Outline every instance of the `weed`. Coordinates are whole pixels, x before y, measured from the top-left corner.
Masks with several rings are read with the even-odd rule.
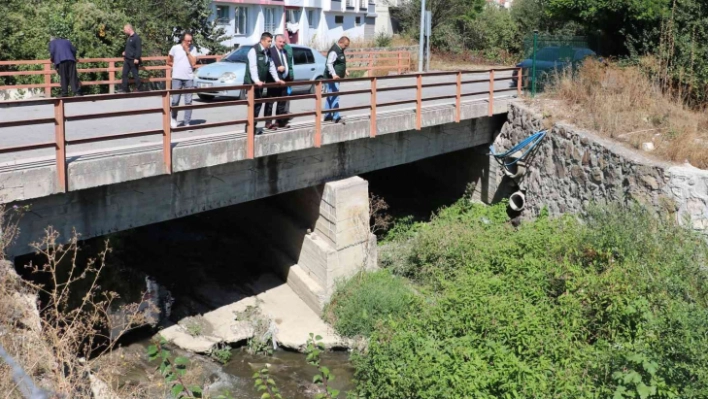
[[[220,346],[212,350],[210,354],[211,358],[212,358],[220,363],[225,365],[231,360],[232,354],[232,348],[228,345],[220,345]]]

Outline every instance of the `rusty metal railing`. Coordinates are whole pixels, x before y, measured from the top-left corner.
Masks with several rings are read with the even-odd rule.
[[[0,77],[21,77],[43,75],[44,83],[34,83],[10,85],[0,85],[0,90],[25,89],[43,89],[45,98],[51,97],[51,89],[60,87],[59,82],[52,82],[52,75],[57,74],[49,60],[0,61]],[[78,73],[106,73],[109,80],[84,80],[80,82],[81,86],[95,86],[108,85],[109,93],[113,94],[115,85],[122,83],[116,73],[123,70],[116,65],[124,63],[123,58],[89,58],[78,60],[77,64],[106,64],[105,67],[76,68]],[[141,78],[142,83],[164,82],[169,89],[171,80],[171,67],[167,66],[167,57],[163,56],[141,58],[143,62],[155,65],[141,65],[138,69],[142,71],[164,71],[164,77],[153,77]],[[2,70],[20,66],[41,66],[42,70]],[[222,57],[221,55],[212,55],[210,56],[198,56],[198,61],[207,60],[216,60]],[[198,63],[197,68],[204,66]]]
[[[51,97],[51,89],[60,87],[59,82],[52,82],[52,76],[57,74],[50,60],[37,60],[0,61],[0,77],[20,77],[43,76],[43,83],[32,83],[8,85],[0,85],[0,90],[26,89],[43,89],[45,98]],[[370,76],[376,71],[394,71],[398,74],[404,73],[410,69],[411,54],[408,50],[386,51],[363,51],[353,50],[347,53],[351,66],[348,70],[355,71],[367,71]],[[99,80],[81,80],[81,86],[102,86],[107,85],[109,93],[113,95],[115,86],[123,82],[117,74],[122,71],[123,58],[87,58],[78,60],[77,65],[86,64],[106,64],[99,67],[93,66],[76,68],[79,74],[96,73],[105,73],[108,78]],[[143,64],[137,69],[141,71],[157,71],[162,76],[158,77],[153,76],[141,78],[141,83],[150,83],[163,82],[168,90],[171,82],[171,67],[167,66],[167,57],[163,56],[142,57]],[[197,56],[198,61],[217,60],[223,57],[222,55]],[[30,70],[10,70],[25,67],[37,67],[42,69]],[[204,66],[198,63],[197,68]]]
[[[65,192],[69,190],[67,179],[67,146],[154,135],[161,135],[164,173],[172,174],[172,132],[230,126],[245,125],[246,139],[246,158],[253,159],[255,155],[255,126],[258,121],[272,120],[308,116],[315,116],[313,146],[319,148],[322,144],[322,117],[324,101],[327,97],[370,94],[370,104],[338,108],[337,111],[370,110],[370,137],[377,137],[377,114],[381,108],[415,103],[415,129],[422,129],[422,111],[424,101],[454,100],[456,122],[460,122],[462,101],[465,97],[485,95],[488,103],[488,115],[494,115],[495,94],[514,91],[520,96],[523,72],[519,67],[482,71],[439,72],[337,80],[318,80],[314,82],[314,94],[296,95],[284,97],[273,97],[255,98],[255,85],[239,85],[219,87],[219,90],[248,90],[248,99],[175,106],[171,106],[170,95],[205,92],[203,88],[186,89],[62,98],[4,102],[3,107],[8,108],[30,105],[53,105],[54,117],[7,121],[0,121],[0,128],[46,124],[54,124],[54,141],[9,147],[0,147],[0,154],[50,148],[54,148],[55,154],[57,185],[60,191]],[[161,124],[153,129],[67,140],[66,122],[139,115],[161,114]],[[171,111],[180,111],[221,107],[234,107],[247,106],[247,118],[171,128]],[[66,115],[65,106],[69,104],[140,98],[161,96],[161,107],[74,115]],[[259,117],[253,115],[253,107],[259,103],[275,102],[280,101],[314,100],[314,111]],[[370,82],[370,87],[366,89],[340,91],[336,93],[324,93],[322,89],[324,84],[331,82],[358,82]],[[384,92],[415,89],[416,97],[404,100],[381,102],[379,94]],[[423,89],[432,87],[454,87],[451,94],[423,98]],[[378,84],[385,81],[414,78],[415,85],[402,85],[382,87]],[[463,92],[464,84],[486,83],[490,86],[483,91]],[[495,88],[494,82],[516,79],[516,85],[500,90]],[[303,86],[302,80],[281,85],[277,83],[262,85],[266,88],[271,87]],[[450,77],[451,81],[424,83],[424,77]],[[498,77],[497,72],[512,72],[511,76]],[[200,139],[194,136],[180,142]]]

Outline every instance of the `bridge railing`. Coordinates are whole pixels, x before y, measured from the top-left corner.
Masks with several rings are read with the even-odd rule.
[[[255,98],[255,85],[237,85],[218,88],[222,90],[247,90],[247,100],[235,100],[188,105],[172,106],[170,96],[174,94],[200,93],[205,89],[162,90],[158,91],[16,101],[4,103],[2,108],[43,105],[53,105],[54,117],[4,121],[0,121],[0,129],[20,126],[25,127],[43,124],[54,124],[54,140],[50,141],[10,147],[0,147],[0,154],[15,153],[31,150],[54,148],[58,188],[62,193],[69,190],[67,178],[67,146],[154,135],[161,135],[164,173],[172,174],[172,133],[190,130],[199,130],[218,127],[245,125],[246,143],[246,158],[253,159],[255,155],[256,122],[308,116],[314,116],[314,129],[313,146],[319,148],[322,144],[322,119],[324,101],[327,97],[369,94],[371,99],[367,105],[353,106],[339,108],[335,111],[369,110],[370,137],[377,137],[377,115],[381,108],[415,103],[415,129],[422,129],[422,109],[425,101],[454,100],[455,122],[460,122],[462,101],[467,97],[482,95],[488,104],[488,114],[493,116],[495,96],[503,92],[521,94],[523,71],[517,67],[482,71],[439,72],[337,80],[318,80],[314,82],[314,94],[295,95],[284,97]],[[86,138],[67,139],[66,122],[121,117],[130,117],[148,114],[160,114],[162,122],[153,129],[97,136]],[[247,114],[246,118],[171,128],[171,112],[213,108],[218,107],[246,107]],[[69,104],[139,98],[161,97],[161,107],[71,115],[65,114],[65,106]],[[276,102],[282,100],[289,101],[314,100],[314,111],[259,117],[254,116],[254,105],[261,103]],[[336,93],[324,93],[323,86],[330,82],[370,82],[370,87],[366,89],[340,91]],[[415,89],[415,98],[385,102],[379,101],[379,94],[387,91]],[[446,87],[454,88],[454,93],[438,96],[423,97],[423,88]],[[415,79],[415,84],[383,87],[378,84],[401,79]],[[487,89],[463,93],[463,85],[488,83]],[[275,83],[263,85],[264,88],[273,87],[302,86],[303,82],[289,82],[283,85]],[[495,82],[508,80],[514,83],[501,90],[495,88]],[[449,77],[449,81],[424,83],[424,78]],[[182,143],[203,138],[203,135],[179,140]],[[507,72],[507,76],[498,76],[503,72]]]
[[[52,68],[52,62],[46,58],[45,60],[13,61],[0,61],[0,77],[20,77],[43,76],[43,83],[32,83],[8,85],[0,85],[0,90],[26,89],[42,89],[46,98],[52,97],[51,89],[60,87],[60,82],[52,82],[52,76],[57,74],[56,70]],[[107,78],[102,78],[98,80],[84,80],[80,82],[81,86],[102,86],[107,85],[110,93],[114,93],[114,86],[123,82],[119,78],[117,73],[122,71],[123,58],[87,58],[78,60],[77,65],[90,64],[83,67],[77,67],[77,73],[82,74],[94,73],[99,74],[106,74]],[[162,55],[157,57],[146,57],[142,58],[143,64],[139,67],[139,71],[157,71],[159,76],[142,77],[140,82],[147,83],[164,82],[169,89],[171,80],[171,68],[166,65],[167,57]],[[198,61],[204,61],[221,59],[222,55],[213,55],[209,56],[198,56]],[[31,68],[34,70],[22,70],[22,68]],[[197,68],[204,65],[198,64]]]
[[[49,59],[41,60],[0,61],[0,78],[7,77],[25,78],[35,76],[41,77],[43,83],[21,83],[9,85],[0,85],[0,90],[12,90],[43,89],[45,98],[52,97],[52,88],[59,88],[61,83],[52,81],[52,76],[57,74]],[[408,50],[390,51],[355,51],[347,52],[351,71],[367,71],[370,77],[376,71],[395,71],[398,75],[409,70],[411,55]],[[99,74],[98,80],[83,80],[79,83],[83,86],[108,86],[108,93],[113,94],[116,85],[121,84],[120,73],[123,66],[124,58],[87,58],[78,60],[77,73],[82,74]],[[141,77],[141,83],[165,83],[165,88],[171,89],[171,67],[167,66],[167,56],[158,56],[156,57],[143,57],[139,71],[147,71],[158,76]],[[203,66],[205,61],[216,61],[224,55],[206,55],[197,57],[199,63],[196,68]]]

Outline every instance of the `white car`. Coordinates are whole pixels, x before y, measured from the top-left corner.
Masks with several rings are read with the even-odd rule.
[[[246,99],[246,90],[220,90],[220,87],[243,85],[247,66],[247,53],[254,45],[243,45],[228,54],[217,62],[198,68],[194,87],[206,90],[197,94],[201,100],[210,100],[216,97],[225,97]],[[293,64],[294,81],[313,81],[323,78],[326,58],[316,51],[308,47],[296,45],[292,45],[294,66]],[[299,86],[293,86],[293,91],[314,93],[314,84]]]

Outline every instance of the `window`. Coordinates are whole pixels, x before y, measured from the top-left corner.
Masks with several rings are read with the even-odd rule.
[[[277,14],[279,18],[276,8],[264,8],[264,32],[275,33],[278,26],[279,20],[276,16]]]
[[[301,14],[301,9],[291,9],[287,10],[287,23],[294,24],[298,24],[300,20]]]
[[[219,24],[228,24],[230,20],[229,12],[231,7],[227,6],[216,6],[216,22]]]
[[[219,61],[224,62],[229,62],[234,63],[238,62],[247,63],[247,55],[250,50],[253,46],[249,45],[241,46],[237,49],[224,57]]]
[[[337,15],[336,17],[335,15],[335,24],[343,24],[343,19],[345,18],[341,15]]]
[[[316,9],[312,9],[307,11],[307,15],[309,26],[309,28],[314,29],[316,29],[318,25],[318,21],[317,19],[319,15]]]
[[[293,47],[293,60],[295,65],[308,64],[313,64],[315,63],[313,54],[311,50],[305,48]]]
[[[354,8],[355,6],[355,1],[357,0],[346,0],[346,7],[349,8]]]
[[[355,19],[355,24],[356,26],[360,25],[361,21],[361,17],[357,16]]]
[[[248,35],[247,28],[247,7],[236,7],[235,10],[234,33],[237,35]]]

